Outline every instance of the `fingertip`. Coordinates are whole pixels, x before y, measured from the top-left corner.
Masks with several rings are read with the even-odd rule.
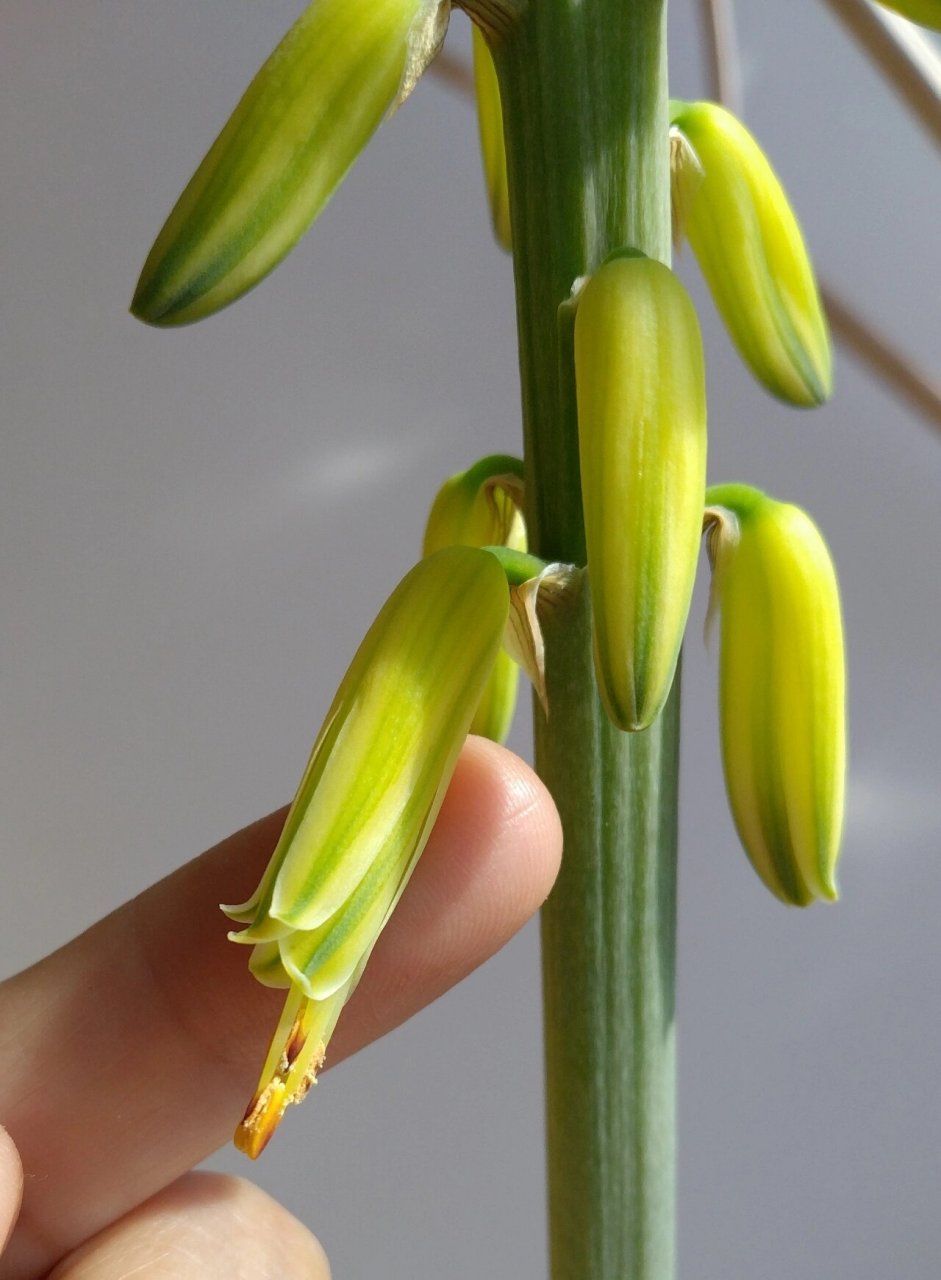
[[[447,835],[451,820],[468,823],[472,812],[483,813],[492,825],[493,836],[502,849],[513,852],[507,870],[516,872],[521,905],[528,908],[527,915],[538,908],[549,894],[559,870],[562,848],[562,828],[557,809],[548,789],[535,772],[522,758],[503,746],[481,737],[470,736],[460,759],[442,815],[447,823],[442,833]]]
[[[561,828],[556,809],[545,786],[525,762],[509,750],[481,737],[470,737],[466,743],[427,848],[389,928],[392,943],[409,941],[431,962],[460,964],[467,973],[500,948],[535,912],[549,894],[558,869],[561,851]]]
[[[328,1060],[333,1063],[389,1030],[449,989],[499,950],[541,906],[552,887],[561,857],[561,824],[549,793],[527,764],[507,750],[482,738],[470,738],[465,746],[427,848],[393,916],[380,939],[361,984],[340,1021]]]
[[[11,1233],[20,1209],[22,1199],[23,1177],[22,1165],[16,1146],[6,1130],[0,1126],[0,1253],[2,1253]]]
[[[49,1280],[123,1280],[131,1274],[176,1280],[200,1280],[207,1275],[237,1277],[241,1280],[330,1280],[330,1266],[320,1242],[303,1224],[255,1184],[229,1175],[200,1171],[188,1173],[95,1235],[57,1265]]]

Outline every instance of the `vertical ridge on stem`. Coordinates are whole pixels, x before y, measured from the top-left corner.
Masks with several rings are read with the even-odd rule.
[[[662,716],[644,733],[622,734],[605,717],[594,682],[588,591],[545,621],[549,720],[536,708],[536,764],[558,803],[566,836],[562,872],[542,917],[550,1237],[553,1280],[670,1280],[674,1270],[675,1065],[673,1027],[678,689],[676,685]],[[593,270],[615,248],[630,245],[668,264],[671,235],[664,0],[540,0],[527,6],[493,50],[501,87],[507,148],[517,296],[529,531],[532,551],[546,559],[585,564],[574,379],[565,375],[568,338],[556,315],[576,278]]]

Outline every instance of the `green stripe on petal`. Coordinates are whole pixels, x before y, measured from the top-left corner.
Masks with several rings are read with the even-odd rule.
[[[388,842],[408,849],[424,835],[429,811],[436,812],[501,641],[508,608],[508,591],[500,566],[488,552],[453,547],[425,559],[403,580],[376,620],[341,685],[331,715],[331,731],[306,779],[304,809],[276,877],[270,910],[273,916],[297,929],[316,928],[336,912],[367,873]]]
[[[234,940],[254,944],[249,967],[260,982],[291,988],[257,1088],[235,1136],[238,1147],[253,1157],[260,1153],[290,1102],[300,1101],[314,1081],[340,1010],[354,987],[425,846],[504,635],[510,596],[504,571],[495,556],[482,548],[450,547],[424,558],[399,584],[369,630],[341,684],[313,750],[281,836],[257,891],[246,905],[228,909],[231,916],[250,923]]]

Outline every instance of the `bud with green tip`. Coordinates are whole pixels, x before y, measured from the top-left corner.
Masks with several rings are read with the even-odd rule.
[[[450,0],[313,0],[256,76],[170,214],[144,265],[131,308],[136,317],[160,327],[186,324],[209,315],[237,299],[277,265],[315,219],[381,122],[408,93],[444,38]]]
[[[896,12],[913,22],[935,30],[941,30],[941,0],[878,0],[882,7],[890,9]]]
[[[595,668],[602,700],[614,724],[631,731],[647,727],[661,710],[670,691],[690,605],[699,547],[706,468],[706,408],[704,366],[700,332],[693,304],[678,278],[665,265],[639,254],[610,257],[589,280],[577,298],[574,336],[580,465],[593,619]]]
[[[723,320],[740,353],[756,377],[775,396],[800,407],[819,405],[831,395],[832,379],[829,333],[812,267],[796,217],[769,162],[748,130],[729,112],[714,103],[671,103],[672,122],[689,143],[703,174],[696,190],[684,198],[683,226]]]
[[[429,515],[423,546],[423,555],[428,555],[444,547],[458,545],[481,547],[498,546],[525,553],[527,546],[525,526],[520,509],[524,466],[519,459],[503,455],[491,455],[446,481],[436,497]],[[506,651],[500,649],[471,724],[471,731],[501,743],[507,739],[515,710],[519,680],[519,667]]]
[[[707,491],[710,554],[714,568],[713,592],[721,613],[720,670],[720,710],[723,763],[730,804],[740,838],[757,873],[772,892],[786,903],[800,906],[837,897],[835,873],[842,829],[845,764],[845,690],[843,633],[837,581],[828,550],[814,522],[801,510],[742,485],[725,485]]]
[[[473,27],[473,60],[479,130],[484,173],[494,235],[499,245],[508,252],[512,252],[512,238],[510,217],[506,154],[503,127],[503,117],[498,80],[492,57],[484,37],[477,26]]]
[[[246,928],[229,936],[253,947],[250,969],[263,984],[289,988],[287,1003],[257,1089],[236,1134],[236,1144],[253,1157],[260,1153],[288,1104],[303,1098],[321,1065],[329,1036],[427,841],[503,635],[508,613],[507,580],[494,555],[482,550],[454,546],[422,560],[400,583],[367,633],[330,708],[267,870],[250,901],[223,910]]]

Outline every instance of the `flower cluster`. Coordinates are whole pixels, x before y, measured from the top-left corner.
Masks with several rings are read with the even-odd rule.
[[[670,694],[688,618],[704,520],[714,569],[713,596],[721,612],[720,738],[730,804],[742,844],[760,877],[777,897],[796,906],[835,897],[845,769],[843,642],[836,578],[822,537],[805,513],[739,484],[706,489],[706,393],[702,344],[694,304],[672,269],[627,244],[587,266],[557,314],[558,368],[577,434],[596,682],[607,716],[622,731],[642,734],[656,720]],[[236,1140],[253,1157],[263,1148],[287,1105],[303,1097],[316,1077],[334,1027],[425,845],[468,730],[504,740],[515,706],[518,672],[504,641],[546,697],[537,598],[565,590],[582,572],[527,557],[522,462],[500,454],[447,480],[430,510],[422,560],[395,589],[362,643],[327,715],[268,868],[250,901],[223,909],[242,928],[229,936],[252,949],[249,968],[259,981],[288,991],[280,1024]],[[146,260],[131,309],[155,325],[179,325],[203,318],[238,298],[278,264],[325,205],[383,119],[408,95],[445,37],[451,0],[313,0],[257,75],[178,201]],[[797,219],[766,157],[743,125],[715,103],[675,101],[663,147],[670,154],[675,235],[689,241],[726,327],[747,366],[770,393],[798,407],[818,405],[832,393],[830,340],[812,266]],[[482,37],[475,31],[476,80],[487,185],[495,234],[507,250],[512,242],[498,70]],[[928,24],[940,25],[937,0],[899,0],[890,7]]]

